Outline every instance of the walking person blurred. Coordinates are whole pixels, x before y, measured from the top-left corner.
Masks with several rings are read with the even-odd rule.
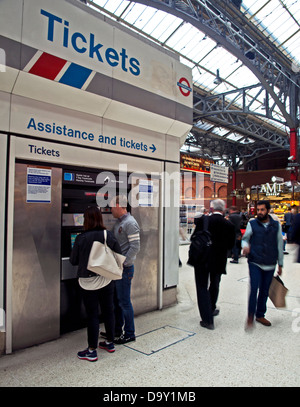
[[[201,318],[200,325],[205,328],[210,329],[214,329],[214,322],[213,317],[218,315],[219,311],[216,307],[219,291],[219,287],[222,274],[226,274],[227,252],[233,247],[235,238],[235,233],[233,224],[224,218],[225,203],[222,199],[217,199],[212,202],[213,213],[209,216],[201,216],[197,221],[194,233],[203,230],[204,224],[204,218],[208,218],[208,230],[211,235],[211,239],[212,243],[209,252],[208,261],[204,264],[198,264],[194,266],[195,270],[195,278],[198,306]],[[209,288],[208,288],[208,281],[210,281]]]
[[[294,207],[292,208],[288,208],[287,212],[284,214],[285,230],[285,231],[287,235],[287,243],[291,243],[292,242],[291,235],[291,229],[296,215],[296,211]]]
[[[99,348],[104,349],[111,353],[115,351],[114,342],[114,329],[115,325],[114,306],[113,298],[114,294],[114,282],[87,269],[89,255],[94,241],[98,241],[104,244],[104,230],[106,229],[104,225],[101,212],[98,207],[88,207],[84,214],[84,232],[76,237],[70,257],[70,261],[72,265],[78,265],[78,270],[77,274],[87,315],[87,330],[88,348],[77,353],[79,359],[87,360],[92,362],[98,360],[97,353],[99,330],[99,303],[104,320],[107,336],[107,340],[99,343]],[[117,241],[111,232],[107,231],[107,245],[114,251],[121,254],[121,249]]]
[[[300,263],[300,213],[298,213],[295,217],[291,230],[291,238],[292,242],[297,244],[298,246],[298,252],[296,262]]]
[[[281,227],[280,223],[276,221],[269,215],[270,209],[270,202],[266,200],[262,200],[257,202],[257,217],[249,221],[244,235],[242,241],[243,254],[247,255],[248,259],[250,279],[250,292],[248,304],[248,316],[246,324],[246,330],[254,327],[254,317],[256,317],[256,321],[266,326],[271,326],[271,322],[264,317],[267,309],[266,305],[268,297],[269,289],[276,266],[278,262],[278,275],[282,275],[283,259],[283,243]]]
[[[234,246],[232,250],[233,259],[229,262],[233,263],[238,264],[241,248],[241,237],[242,239],[241,228],[242,218],[236,206],[231,206],[229,209],[229,215],[228,220],[234,225],[235,229],[235,241]]]

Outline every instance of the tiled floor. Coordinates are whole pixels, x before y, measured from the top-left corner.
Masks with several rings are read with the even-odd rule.
[[[289,255],[284,256],[285,264],[282,278],[289,289],[286,308],[277,310],[269,300],[266,317],[272,321],[272,327],[265,327],[258,324],[251,334],[244,331],[246,315],[248,290],[248,266],[245,258],[241,258],[239,264],[231,264],[228,260],[227,275],[222,277],[219,301],[220,314],[215,319],[215,330],[211,331],[200,327],[194,282],[193,269],[186,265],[188,246],[183,244],[180,248],[180,254],[183,266],[180,270],[180,282],[178,288],[178,304],[161,311],[155,311],[135,318],[137,340],[126,345],[116,345],[116,353],[110,354],[103,350],[98,350],[98,361],[94,363],[79,360],[75,354],[86,347],[86,329],[64,335],[57,340],[0,357],[0,386],[5,387],[37,386],[98,387],[153,387],[172,386],[176,387],[197,386],[258,386],[299,387],[300,380],[300,264],[294,263],[296,245],[288,245]]]

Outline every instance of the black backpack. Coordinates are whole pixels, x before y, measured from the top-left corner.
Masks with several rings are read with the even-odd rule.
[[[211,235],[208,229],[208,225],[209,217],[204,214],[203,223],[203,230],[198,231],[193,233],[191,237],[191,242],[189,250],[189,254],[187,264],[193,266],[202,265],[200,264],[205,264],[208,259],[210,248],[212,243],[211,239]]]

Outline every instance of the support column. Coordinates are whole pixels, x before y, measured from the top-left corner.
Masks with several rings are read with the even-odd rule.
[[[297,157],[297,132],[296,128],[291,128],[290,131],[290,156],[293,157],[291,161],[292,164],[295,164],[295,166],[293,170],[291,171],[290,180],[292,181],[296,181],[298,180],[298,176]]]
[[[234,190],[235,192],[236,188],[236,170],[234,170],[232,174],[232,190]],[[236,198],[235,194],[232,198],[232,205],[235,206],[236,206]]]

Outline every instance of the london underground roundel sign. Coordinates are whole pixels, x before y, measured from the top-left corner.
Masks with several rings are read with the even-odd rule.
[[[192,87],[191,89],[189,81],[186,78],[182,77],[181,77],[177,84],[182,95],[187,97],[192,91]]]

